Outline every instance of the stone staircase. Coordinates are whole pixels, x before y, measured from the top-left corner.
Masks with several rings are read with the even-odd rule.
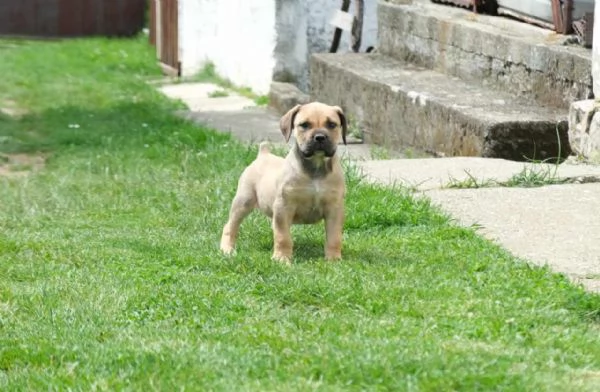
[[[540,160],[568,156],[570,152],[567,131],[568,110],[571,102],[592,96],[591,51],[578,46],[568,45],[567,38],[550,31],[507,18],[476,14],[460,8],[436,4],[426,0],[414,0],[409,4],[394,4],[380,0],[378,13],[379,41],[378,53],[318,54],[311,58],[311,98],[338,104],[361,125],[366,141],[394,148],[416,148],[449,156],[476,156],[504,158],[514,160]]]

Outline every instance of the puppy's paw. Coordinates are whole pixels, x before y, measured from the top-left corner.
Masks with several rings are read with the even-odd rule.
[[[292,264],[291,259],[291,257],[289,256],[277,253],[274,253],[271,259],[280,263],[288,266]]]
[[[235,254],[235,248],[232,246],[228,244],[221,243],[220,249],[223,254],[227,256],[231,256]]]
[[[333,262],[337,261],[341,261],[342,257],[341,252],[327,252],[325,256],[325,260]]]

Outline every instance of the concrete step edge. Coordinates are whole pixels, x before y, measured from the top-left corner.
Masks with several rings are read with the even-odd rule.
[[[349,115],[366,125],[366,142],[404,147],[408,146],[442,153],[448,156],[477,156],[500,157],[514,160],[555,158],[560,153],[561,157],[568,155],[567,112],[547,108],[516,98],[506,93],[499,93],[474,84],[433,71],[413,66],[382,55],[362,54],[318,54],[311,58],[311,98],[340,105],[349,111]]]

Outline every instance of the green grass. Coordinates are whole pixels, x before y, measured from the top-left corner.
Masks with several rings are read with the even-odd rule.
[[[229,95],[229,93],[225,90],[216,90],[209,94],[209,97],[213,98],[228,97]]]
[[[519,172],[503,183],[503,186],[510,187],[535,187],[565,183],[569,180],[567,179],[559,177],[557,173],[558,166],[555,165],[551,166],[526,166]]]
[[[224,258],[218,251],[219,237],[241,169],[254,158],[257,149],[238,144],[225,135],[197,127],[171,114],[176,106],[154,91],[145,81],[158,75],[152,50],[141,40],[93,40],[52,43],[36,42],[0,51],[0,94],[31,110],[23,118],[0,117],[0,153],[39,151],[51,155],[45,169],[27,177],[0,181],[0,391],[48,390],[257,390],[411,390],[596,391],[600,383],[600,299],[546,269],[530,267],[467,229],[455,227],[429,205],[400,188],[389,189],[368,185],[349,167],[344,261],[335,264],[322,260],[323,226],[294,227],[295,265],[286,268],[270,260],[272,241],[268,220],[255,213],[243,224],[236,257]]]

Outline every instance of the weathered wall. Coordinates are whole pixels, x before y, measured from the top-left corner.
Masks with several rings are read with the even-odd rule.
[[[595,18],[594,23],[593,39],[594,43],[592,50],[592,69],[593,89],[594,97],[600,98],[600,16]],[[597,0],[595,3],[594,15],[600,15],[600,1]]]
[[[334,35],[335,27],[329,24],[330,18],[341,6],[341,1],[303,0],[276,0],[277,44],[275,52],[276,64],[274,71],[274,80],[295,83],[303,90],[308,92],[309,84],[309,65],[310,54],[328,52]],[[377,45],[377,0],[365,0],[365,6],[363,22],[363,33],[360,51],[365,51],[367,47]],[[337,52],[348,52],[350,47],[350,32],[344,32]],[[350,12],[355,13],[355,2],[351,2]]]
[[[570,109],[569,124],[569,140],[570,146],[574,153],[595,163],[600,163],[600,16],[594,22],[594,38],[591,63],[593,86],[594,99],[573,102]],[[595,14],[600,15],[600,1],[595,1]]]
[[[459,8],[435,6],[428,2],[417,2],[407,6],[395,6],[380,2],[380,25],[379,48],[382,53],[470,81],[480,82],[517,95],[537,100],[541,104],[567,109],[572,101],[588,98],[592,91],[589,50],[580,47],[563,45],[559,36],[553,32],[508,19],[473,14]]]
[[[311,53],[328,51],[335,28],[328,23],[334,11],[340,8],[342,1],[302,0],[180,0],[180,55],[183,75],[194,75],[209,61],[213,62],[218,72],[239,85],[245,85],[262,94],[268,93],[271,80],[293,81],[303,90],[308,90],[308,64]],[[377,38],[377,0],[365,0],[365,12],[363,26],[362,50],[375,45]],[[349,33],[344,32],[338,52],[346,52],[350,44]]]

